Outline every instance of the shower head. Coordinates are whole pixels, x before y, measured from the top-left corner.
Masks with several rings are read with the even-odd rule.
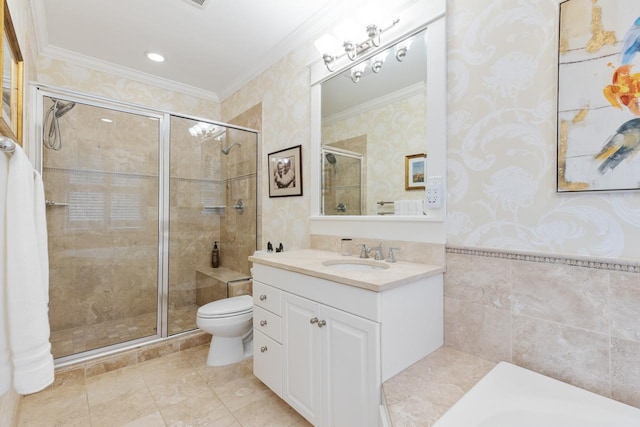
[[[55,105],[55,118],[59,118],[63,116],[75,106],[77,104],[74,102],[69,102],[65,104],[61,104],[58,100]]]
[[[226,155],[228,155],[230,151],[233,146],[238,145],[240,146],[241,144],[237,142],[234,143],[225,148],[221,148],[221,152]]]
[[[325,156],[326,159],[330,164],[335,165],[337,160],[334,154],[332,153],[326,153]]]

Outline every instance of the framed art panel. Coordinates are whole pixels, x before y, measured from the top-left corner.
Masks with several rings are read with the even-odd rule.
[[[636,0],[567,0],[560,4],[558,63],[558,103],[557,192],[570,192],[606,190],[628,190],[640,188],[640,156],[636,155],[640,147],[640,47],[640,3]]]
[[[2,39],[0,53],[0,61],[2,64],[2,90],[0,124],[0,134],[1,134],[22,143],[23,99],[23,59],[18,42],[9,10],[5,0],[0,0],[2,4],[2,19],[0,19],[2,23]]]
[[[425,188],[426,166],[426,154],[415,154],[413,155],[405,156],[405,190],[423,189]]]
[[[300,145],[268,154],[269,197],[278,197],[299,196],[303,196],[302,179],[301,145]]]

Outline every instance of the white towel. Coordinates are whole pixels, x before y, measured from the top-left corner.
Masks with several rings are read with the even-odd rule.
[[[419,199],[413,200],[404,200],[394,201],[394,214],[397,215],[410,215],[408,216],[423,215],[424,213],[424,204],[423,200]]]
[[[0,152],[0,395],[8,391],[11,385],[11,366],[6,324],[6,286],[6,224],[5,217],[7,178],[8,178],[9,157]]]
[[[44,197],[40,175],[34,177],[33,168],[21,148],[17,147],[10,160],[6,194],[6,289],[9,344],[13,369],[13,387],[20,394],[29,394],[42,390],[54,381],[54,366],[49,339],[50,331],[48,316],[48,271],[42,270],[47,267],[46,253],[46,224],[44,216]]]

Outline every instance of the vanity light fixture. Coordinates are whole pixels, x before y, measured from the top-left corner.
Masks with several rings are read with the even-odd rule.
[[[367,26],[366,29],[367,39],[361,42],[357,43],[350,40],[345,40],[342,45],[344,51],[341,53],[323,53],[322,57],[325,65],[330,72],[334,71],[333,66],[335,62],[344,56],[347,56],[351,61],[355,61],[359,55],[368,51],[369,49],[380,46],[381,42],[381,34],[390,29],[399,23],[400,19],[395,19],[388,27],[384,28],[372,24]],[[316,43],[316,46],[322,51],[326,52],[330,50],[329,46],[326,44],[327,37],[319,39]]]
[[[145,54],[148,59],[155,62],[164,62],[165,60],[164,56],[158,53],[154,52],[149,52],[149,51],[145,53]]]
[[[389,52],[387,50],[377,55],[371,59],[371,68],[374,73],[378,73],[381,69],[383,64],[387,57]]]
[[[354,83],[358,82],[362,76],[367,66],[367,62],[363,62],[351,68],[351,78]]]
[[[409,49],[413,41],[413,38],[410,38],[398,43],[395,48],[395,55],[396,59],[400,62],[402,62],[406,56]]]

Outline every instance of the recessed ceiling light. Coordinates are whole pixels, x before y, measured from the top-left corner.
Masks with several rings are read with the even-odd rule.
[[[158,53],[152,52],[146,52],[146,57],[150,60],[156,62],[161,62],[165,61],[165,60],[164,56]]]
[[[107,118],[102,118],[101,121],[108,123],[112,123],[112,120]]]

